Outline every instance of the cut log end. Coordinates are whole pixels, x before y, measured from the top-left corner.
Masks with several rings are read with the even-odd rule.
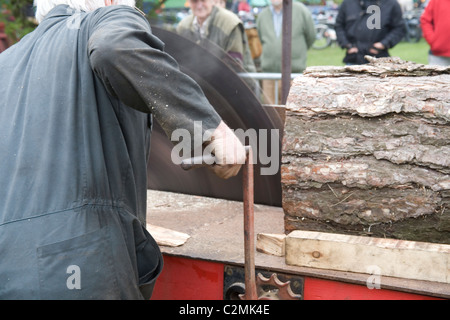
[[[286,232],[298,229],[335,232],[450,244],[450,146],[448,138],[450,134],[450,108],[448,88],[450,81],[450,67],[427,66],[402,61],[397,58],[374,59],[365,65],[340,67],[320,67],[307,69],[303,76],[296,78],[292,86],[286,107],[286,119],[283,137],[281,176]]]

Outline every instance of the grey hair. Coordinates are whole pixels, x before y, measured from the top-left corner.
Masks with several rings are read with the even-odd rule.
[[[76,11],[82,11],[89,12],[105,6],[105,0],[34,0],[34,4],[36,7],[36,20],[40,23],[44,18],[55,6],[60,5],[67,5],[71,8]],[[135,0],[112,0],[112,5],[127,5],[133,7],[135,6]]]

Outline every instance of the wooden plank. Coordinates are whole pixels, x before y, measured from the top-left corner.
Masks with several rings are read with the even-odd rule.
[[[285,256],[285,240],[286,234],[276,234],[262,233],[258,233],[257,235],[256,250],[260,252],[277,256]]]
[[[191,236],[187,234],[162,227],[149,224],[146,225],[147,229],[151,234],[157,243],[158,245],[176,247],[184,244]]]
[[[450,283],[450,245],[367,237],[296,230],[286,236],[286,264],[291,265],[370,274],[367,281],[372,281],[374,277],[386,276],[420,280],[435,281],[445,283]]]

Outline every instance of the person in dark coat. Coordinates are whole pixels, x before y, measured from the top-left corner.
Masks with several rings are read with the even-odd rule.
[[[345,64],[363,64],[369,62],[364,59],[365,54],[376,57],[389,57],[388,49],[393,48],[404,36],[405,32],[401,8],[396,0],[344,0],[339,9],[338,15],[336,19],[335,28],[339,45],[343,48],[347,50],[344,59]]]
[[[176,61],[163,51],[164,44],[154,36],[146,18],[134,8],[133,0],[58,0],[71,5],[54,5],[55,1],[37,0],[37,19],[40,23],[36,29],[0,55],[0,258],[0,299],[150,299],[155,281],[163,266],[162,256],[155,241],[146,229],[147,167],[152,118],[156,119],[169,137],[178,129],[189,132],[193,138],[201,125],[205,145],[215,153],[217,164],[212,168],[219,177],[226,178],[236,175],[245,159],[244,147],[211,106],[196,82],[179,70]]]

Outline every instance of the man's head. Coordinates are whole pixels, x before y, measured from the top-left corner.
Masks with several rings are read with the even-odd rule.
[[[60,5],[67,5],[71,8],[76,11],[82,11],[89,12],[97,9],[103,7],[110,5],[126,5],[134,7],[135,5],[135,0],[33,0],[36,7],[36,18],[38,22],[41,22],[44,18],[55,6]]]
[[[207,18],[211,13],[212,10],[215,3],[215,1],[213,0],[190,0],[190,6],[192,10],[193,14],[193,15],[197,17],[199,23],[202,24]]]
[[[274,8],[281,8],[283,3],[283,0],[271,0],[271,3]]]

